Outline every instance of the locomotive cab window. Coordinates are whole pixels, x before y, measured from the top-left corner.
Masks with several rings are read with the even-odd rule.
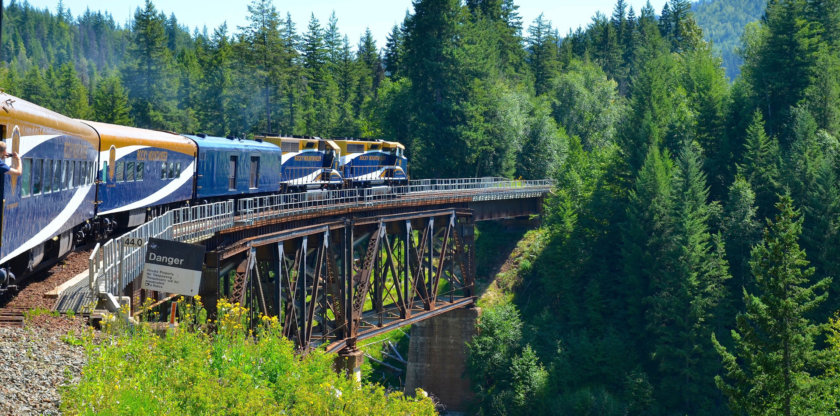
[[[21,189],[21,197],[29,197],[31,190],[32,164],[32,159],[28,158],[24,158],[22,161]]]
[[[229,160],[228,183],[228,189],[232,191],[236,189],[236,172],[237,168],[238,156],[231,155]]]
[[[250,161],[250,178],[249,185],[250,189],[257,189],[259,181],[259,176],[260,158],[257,156],[251,156]]]

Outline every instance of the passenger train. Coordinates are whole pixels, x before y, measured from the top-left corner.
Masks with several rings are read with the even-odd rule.
[[[16,275],[21,277],[60,258],[82,243],[106,237],[118,229],[140,225],[153,216],[173,207],[273,193],[408,184],[408,169],[404,146],[396,142],[343,139],[330,140],[313,137],[256,136],[254,140],[180,134],[121,126],[69,118],[0,91],[0,131],[10,153],[15,152],[21,157],[22,175],[6,174],[0,218],[0,294],[16,284]],[[11,166],[11,158],[4,161]]]

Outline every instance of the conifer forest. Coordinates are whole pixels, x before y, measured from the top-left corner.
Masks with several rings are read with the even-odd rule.
[[[557,181],[538,230],[532,232],[509,296],[484,308],[477,335],[469,344],[468,374],[475,394],[473,413],[483,415],[816,415],[840,413],[840,43],[840,0],[669,0],[660,11],[648,5],[637,10],[618,0],[610,16],[598,13],[583,28],[561,34],[545,16],[523,22],[514,0],[416,0],[400,25],[394,26],[384,45],[377,45],[370,31],[357,40],[341,33],[341,16],[296,23],[270,0],[250,0],[247,26],[190,31],[146,0],[127,25],[102,12],[73,13],[60,7],[56,15],[16,0],[6,4],[2,31],[0,84],[7,92],[72,117],[154,129],[246,137],[267,132],[328,137],[348,136],[399,141],[407,146],[412,178],[494,176]]]

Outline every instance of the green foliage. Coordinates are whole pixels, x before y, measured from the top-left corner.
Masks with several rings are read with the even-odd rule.
[[[805,315],[826,299],[825,291],[831,279],[821,279],[812,283],[809,278],[814,274],[797,242],[801,231],[802,219],[798,211],[794,209],[791,198],[785,194],[776,206],[779,212],[774,221],[769,221],[762,240],[752,251],[750,264],[756,287],[756,293],[743,292],[746,311],[737,315],[736,330],[731,331],[735,347],[734,352],[721,345],[713,336],[712,340],[723,360],[726,378],[716,377],[716,383],[729,398],[732,411],[754,415],[785,414],[817,414],[815,407],[821,405],[811,399],[820,392],[816,378],[824,364],[815,347],[815,337],[820,333],[820,326],[811,323]]]
[[[484,312],[477,325],[478,334],[468,345],[467,370],[477,396],[478,414],[526,414],[534,411],[539,412],[544,401],[548,375],[531,347],[523,344],[521,322],[514,305],[506,304]]]
[[[619,122],[624,112],[624,99],[618,95],[616,82],[607,78],[606,74],[596,65],[573,60],[563,73],[559,75],[548,93],[551,97],[553,116],[569,135],[578,135],[586,150],[604,146],[614,141]]]
[[[112,75],[102,80],[97,87],[94,93],[93,104],[94,119],[103,122],[122,125],[131,125],[132,121],[129,115],[130,108],[128,96],[122,85],[120,78],[116,75]]]
[[[781,189],[779,168],[780,160],[779,147],[777,141],[765,133],[764,121],[760,112],[756,111],[753,117],[753,121],[747,129],[744,154],[742,164],[738,165],[738,173],[750,184],[756,195],[756,204],[758,208],[759,219],[768,217]]]
[[[244,324],[247,319],[247,309],[221,301],[219,305],[219,316],[216,333],[185,329],[170,330],[162,338],[143,324],[130,330],[117,330],[99,343],[87,338],[85,344],[88,360],[79,383],[62,390],[62,411],[66,414],[276,414],[280,413],[305,415],[316,414],[436,414],[430,399],[412,399],[373,384],[356,386],[354,381],[336,373],[332,367],[334,356],[316,350],[303,357],[297,355],[291,342],[281,336],[277,320],[265,317],[255,337],[250,336]],[[199,306],[187,308],[185,317],[195,323],[202,310]]]

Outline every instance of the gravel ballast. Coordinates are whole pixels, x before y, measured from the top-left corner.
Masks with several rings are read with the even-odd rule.
[[[86,361],[83,347],[71,345],[62,340],[65,332],[32,326],[24,328],[0,328],[0,385],[0,414],[19,415],[57,415],[60,403],[59,386],[77,380]]]

